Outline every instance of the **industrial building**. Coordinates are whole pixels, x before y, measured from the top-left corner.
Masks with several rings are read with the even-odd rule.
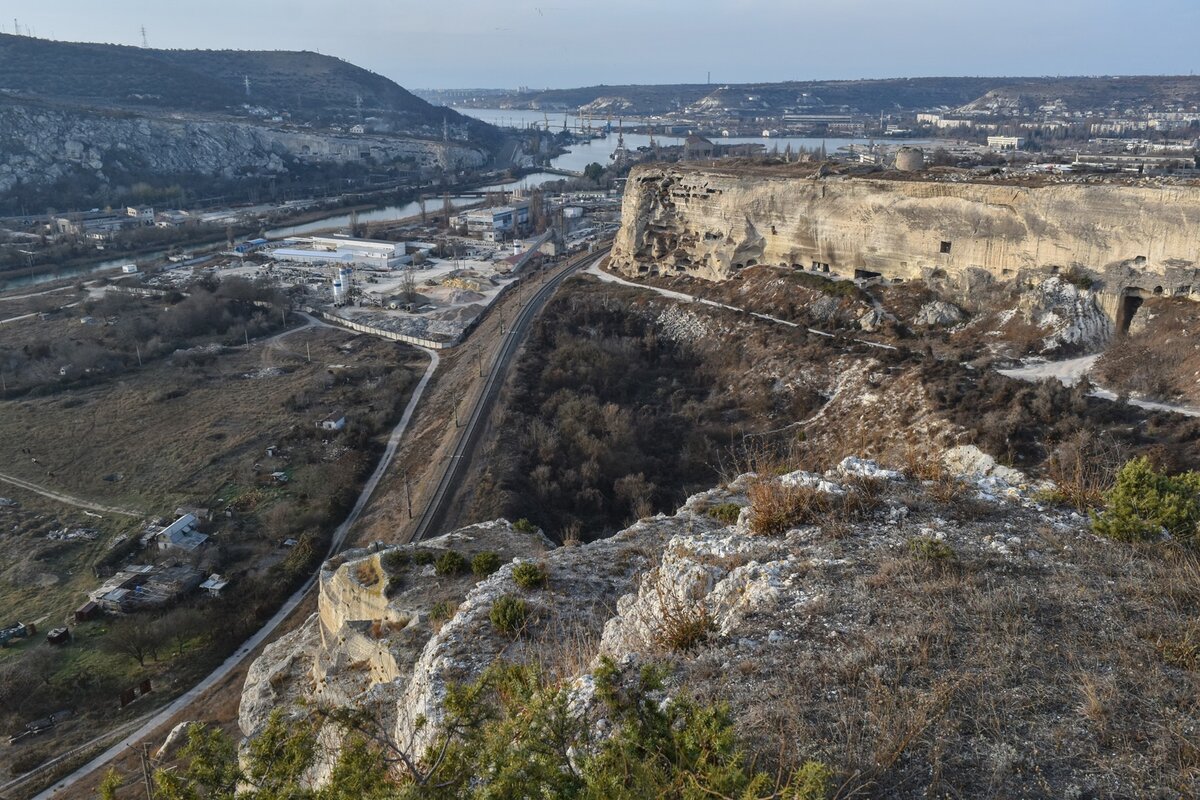
[[[530,205],[528,201],[518,201],[507,205],[476,209],[466,211],[456,217],[456,224],[466,228],[468,235],[478,237],[488,241],[501,241],[529,225],[530,221]]]
[[[391,270],[411,263],[412,259],[406,252],[405,243],[335,237],[309,237],[286,240],[287,246],[273,250],[271,254],[274,260],[316,264],[343,265],[382,270]]]

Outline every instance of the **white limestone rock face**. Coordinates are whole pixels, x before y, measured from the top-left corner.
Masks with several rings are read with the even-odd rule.
[[[986,182],[896,179],[818,174],[794,168],[748,168],[735,165],[651,165],[634,167],[623,198],[622,227],[614,243],[611,266],[628,277],[684,274],[714,281],[727,280],[740,270],[760,264],[808,269],[814,261],[829,265],[830,271],[850,278],[858,269],[907,280],[936,278],[968,298],[982,282],[1045,277],[1074,266],[1100,280],[1104,311],[1113,318],[1120,295],[1128,287],[1187,295],[1200,285],[1194,231],[1200,228],[1200,186],[1057,183],[1008,185]]]
[[[287,173],[287,160],[335,164],[362,163],[364,151],[374,160],[413,159],[418,166],[457,169],[482,166],[489,158],[483,150],[464,145],[397,136],[348,136],[283,128],[249,122],[218,120],[187,120],[168,117],[143,117],[68,109],[42,109],[16,102],[0,104],[0,193],[21,184],[42,185],[83,172],[107,181],[106,170],[139,173],[222,175]]]
[[[1081,288],[1056,275],[1040,282],[1021,295],[1018,308],[1027,323],[1043,330],[1042,351],[1046,352],[1065,347],[1074,347],[1080,349],[1095,349],[1110,340],[1113,330],[1112,322],[1098,306],[1098,295],[1091,290]]]
[[[942,301],[933,301],[923,305],[918,311],[913,320],[913,324],[920,327],[947,327],[955,325],[963,321],[964,317],[963,312],[955,305]]]

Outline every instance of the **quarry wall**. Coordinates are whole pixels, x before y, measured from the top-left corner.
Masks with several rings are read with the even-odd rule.
[[[800,175],[783,170],[711,166],[648,165],[636,168],[629,177],[623,203],[623,222],[614,247],[612,265],[626,275],[687,274],[718,282],[757,263],[852,275],[907,279],[949,276],[966,292],[981,281],[1029,278],[1075,268],[1099,281],[1102,308],[1114,321],[1128,313],[1129,299],[1155,295],[1200,297],[1200,186],[1061,183],[1014,185],[981,182]]]

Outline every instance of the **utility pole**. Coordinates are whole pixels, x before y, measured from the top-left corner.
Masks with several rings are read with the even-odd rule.
[[[404,474],[404,479],[408,516],[411,521],[413,517],[409,477],[408,473],[406,470]]]
[[[144,783],[146,791],[147,800],[153,800],[153,795],[150,772],[148,750],[148,743],[143,743],[140,755]]]
[[[144,24],[141,28],[142,48],[148,48],[148,42],[146,30]]]
[[[307,360],[310,364],[312,360],[311,357],[311,347],[310,342],[306,342],[306,348]]]
[[[135,347],[139,364],[139,368],[143,366],[142,358],[140,352],[140,344],[135,343]]]

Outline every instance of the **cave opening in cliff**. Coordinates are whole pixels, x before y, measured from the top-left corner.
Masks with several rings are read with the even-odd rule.
[[[856,268],[854,272],[854,279],[869,279],[882,277],[880,273],[864,269]]]
[[[1135,294],[1124,294],[1121,300],[1118,313],[1118,332],[1123,335],[1128,333],[1131,322],[1137,311],[1141,307],[1144,302],[1144,298]]]

